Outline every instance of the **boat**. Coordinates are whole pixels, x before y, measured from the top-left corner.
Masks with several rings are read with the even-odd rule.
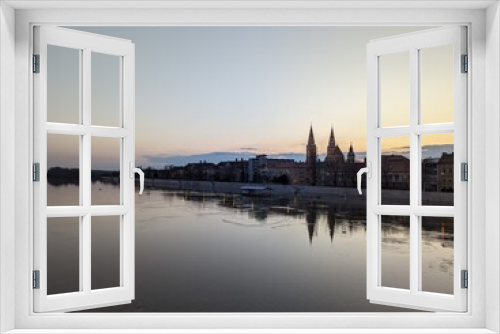
[[[240,187],[240,193],[245,196],[256,197],[266,197],[271,196],[271,188],[261,185],[245,185]]]

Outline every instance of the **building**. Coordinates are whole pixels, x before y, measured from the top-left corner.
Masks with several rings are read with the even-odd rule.
[[[209,181],[214,180],[215,174],[215,163],[209,163],[205,161],[201,161],[198,163],[190,163],[185,166],[184,171],[184,177],[189,180],[207,180]]]
[[[344,155],[338,145],[336,145],[333,127],[332,125],[331,129],[329,141],[327,148],[327,154],[325,158],[325,163],[328,165],[337,165],[339,166],[345,163]]]
[[[307,172],[308,178],[306,182],[311,185],[316,185],[317,181],[317,149],[313,132],[312,124],[310,128],[307,146],[306,147],[306,160]]]
[[[233,161],[226,161],[218,163],[216,167],[214,180],[218,181],[229,182],[248,182],[248,178],[249,162],[243,159],[236,159]]]
[[[422,160],[422,190],[430,192],[438,192],[438,172],[439,158],[427,158]]]
[[[356,187],[356,173],[365,166],[366,162],[357,162],[351,141],[347,156],[345,156],[336,141],[333,127],[331,127],[326,156],[324,161],[318,160],[317,147],[312,126],[311,125],[306,148],[305,162],[288,159],[270,158],[266,155],[262,154],[248,160],[238,159],[231,161],[223,161],[216,164],[205,161],[190,163],[184,166],[168,166],[162,173],[162,178],[183,180],[204,181],[239,182],[264,183],[276,183],[288,185],[313,185],[341,187]]]
[[[352,142],[351,141],[348,155],[347,160],[348,163],[354,163],[355,161],[355,154],[354,154]]]
[[[437,169],[438,169],[438,192],[454,192],[454,153],[449,153],[443,152],[441,157],[440,157]]]
[[[422,160],[422,190],[429,192],[454,192],[454,154],[452,153],[443,152],[440,158],[427,158]]]
[[[398,155],[392,154],[390,155],[382,155],[381,172],[381,181],[383,189],[388,189],[409,190],[410,182],[410,160],[402,155]]]
[[[341,187],[356,187],[356,175],[359,170],[365,166],[365,162],[356,162],[353,146],[351,142],[348,153],[346,157],[339,146],[336,142],[333,126],[330,130],[330,135],[326,151],[327,153],[324,161],[317,160],[316,146],[312,126],[310,127],[308,142],[306,149],[306,160],[307,170],[306,184],[313,185]]]
[[[307,164],[302,162],[297,162],[292,159],[284,159],[270,158],[266,155],[259,155],[255,158],[249,159],[248,164],[248,182],[262,182],[266,183],[269,182],[285,184],[304,184],[309,182],[307,170]]]

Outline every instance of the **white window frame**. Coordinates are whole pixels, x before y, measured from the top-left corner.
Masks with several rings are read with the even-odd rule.
[[[135,287],[135,255],[134,251],[135,239],[135,197],[133,171],[135,164],[135,91],[134,87],[135,45],[128,40],[115,38],[57,27],[37,26],[34,29],[34,52],[39,55],[39,72],[33,77],[35,90],[34,97],[34,162],[39,163],[39,182],[33,183],[34,205],[34,256],[33,260],[34,270],[39,270],[39,288],[34,290],[34,312],[70,311],[129,303],[134,299]],[[77,217],[79,221],[80,238],[79,291],[75,292],[47,295],[47,219],[53,217]],[[47,112],[48,44],[78,50],[80,61],[80,97],[79,124],[68,124],[47,122]],[[57,134],[78,136],[79,140],[80,202],[75,206],[47,206],[47,134]],[[119,268],[120,285],[116,287],[92,290],[91,277],[91,242],[92,216],[119,216],[120,264]],[[92,125],[91,98],[91,70],[92,56],[93,52],[116,56],[119,61],[119,127],[113,127]],[[91,140],[100,137],[114,138],[119,140],[120,194],[120,205],[91,205]]]
[[[371,170],[367,183],[367,295],[370,302],[388,305],[435,311],[443,310],[463,312],[467,309],[467,290],[461,288],[461,270],[467,270],[467,182],[461,181],[460,170],[461,163],[467,163],[467,79],[468,73],[462,73],[461,56],[467,54],[466,44],[466,27],[458,25],[431,29],[373,40],[367,45],[367,107],[368,111],[367,124],[367,164]],[[453,84],[454,118],[452,123],[422,124],[421,105],[422,50],[451,44],[453,48]],[[421,219],[426,216],[435,217],[452,217],[454,230],[453,269],[453,294],[444,294],[422,291],[422,223]],[[421,204],[421,181],[422,173],[421,138],[424,134],[454,133],[454,203],[450,206],[431,206]],[[408,51],[410,76],[409,125],[403,126],[383,127],[381,123],[384,116],[381,111],[381,59],[385,56]],[[402,289],[383,286],[382,277],[381,221],[383,216],[404,216],[409,218],[409,289]],[[407,136],[410,144],[410,176],[409,205],[384,205],[382,201],[381,160],[382,153],[381,142],[383,138]]]
[[[300,2],[288,3],[275,1],[225,4],[219,2],[189,3],[134,3],[135,7],[162,6],[171,8],[137,10],[124,8],[134,2],[78,2],[79,9],[59,9],[73,5],[69,2],[26,2],[9,1],[1,4],[0,26],[0,41],[1,96],[0,113],[0,179],[3,183],[0,192],[1,223],[0,274],[0,318],[2,331],[15,329],[14,333],[34,333],[42,329],[67,333],[82,329],[89,333],[107,332],[105,329],[128,329],[127,333],[145,333],[148,329],[169,329],[172,334],[175,328],[198,328],[189,332],[248,332],[249,327],[254,332],[340,332],[344,329],[350,329],[350,333],[391,332],[395,333],[416,332],[410,328],[419,328],[422,333],[438,332],[487,333],[500,332],[500,288],[498,282],[500,275],[499,255],[500,231],[497,223],[500,219],[500,174],[498,170],[500,137],[498,133],[500,99],[497,94],[500,89],[500,15],[497,2],[458,1],[454,2],[422,2],[400,1],[396,4],[382,1],[359,2]],[[417,313],[343,313],[208,314],[32,314],[31,267],[33,206],[31,202],[32,186],[30,179],[32,148],[32,77],[30,72],[32,37],[32,26],[36,24],[61,25],[346,25],[401,25],[431,25],[466,24],[469,29],[469,52],[471,73],[468,77],[469,131],[472,135],[468,143],[470,155],[469,210],[469,232],[472,241],[468,244],[469,264],[468,312],[464,314],[446,313],[425,314]],[[9,197],[15,192],[15,211],[9,210]],[[105,6],[124,7],[120,10],[102,10]],[[10,6],[36,9],[14,11]],[[15,129],[15,134],[4,129],[10,125]],[[15,45],[15,74],[12,70],[14,54]],[[15,183],[9,180],[15,169]],[[15,281],[15,291],[11,291]]]

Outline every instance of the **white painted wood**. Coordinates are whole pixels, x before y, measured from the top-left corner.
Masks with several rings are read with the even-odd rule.
[[[442,217],[453,217],[455,213],[455,209],[450,206],[421,206],[417,205],[415,206],[403,205],[375,205],[372,209],[373,213],[380,215],[398,215],[409,216],[413,213],[419,216]]]
[[[124,171],[129,166],[123,161],[133,159],[134,153],[134,46],[130,41],[79,32],[67,29],[40,26],[35,28],[34,51],[41,59],[40,73],[34,76],[35,96],[34,105],[36,117],[34,126],[35,138],[34,160],[40,162],[41,170],[40,182],[34,186],[34,201],[35,205],[34,218],[34,243],[35,247],[34,270],[40,270],[41,283],[40,289],[34,290],[34,312],[60,312],[85,309],[120,303],[128,303],[134,298],[134,246],[133,242],[134,230],[134,181],[126,177]],[[47,45],[56,45],[80,49],[80,124],[47,123]],[[47,221],[48,217],[80,217],[80,275],[79,292],[56,295],[47,295]],[[47,152],[46,143],[47,133],[78,135],[80,139],[80,206],[47,207],[46,193],[47,189]],[[91,126],[91,76],[92,52],[106,53],[120,56],[123,61],[120,77],[124,88],[122,96],[120,119],[123,125],[119,128]],[[92,216],[108,216],[117,215],[121,216],[120,245],[121,286],[113,289],[92,290],[91,276],[91,243]],[[91,191],[91,142],[93,136],[121,138],[120,179],[123,205],[92,206]]]
[[[83,280],[80,283],[82,293],[84,297],[79,298],[82,302],[78,303],[78,295],[72,295],[67,299],[61,300],[55,298],[51,299],[47,298],[47,303],[52,302],[51,308],[46,306],[39,312],[56,310],[59,311],[69,311],[73,309],[87,306],[94,303],[86,298],[91,290],[91,259],[92,255],[91,242],[91,217],[87,210],[82,216],[81,220],[82,224],[81,247],[82,258],[80,278]],[[81,94],[80,98],[82,102],[81,109],[81,113],[82,127],[91,127],[91,51],[88,47],[79,47],[82,57],[83,63],[81,66]],[[82,158],[81,165],[80,176],[83,181],[79,185],[82,194],[81,203],[84,208],[90,208],[91,204],[91,135],[87,132],[80,137],[82,142],[81,153]],[[76,39],[76,35],[67,34],[70,36],[59,36],[58,40],[65,41],[69,39]],[[69,300],[69,304],[62,304],[65,300]],[[56,29],[48,30],[49,34]],[[45,29],[45,27],[40,27],[36,29]],[[35,312],[37,310],[35,303]]]
[[[419,274],[421,270],[420,263],[420,244],[418,243],[419,237],[418,233],[420,232],[419,223],[420,219],[413,211],[410,215],[410,290],[412,294],[418,292],[419,278]],[[410,126],[414,128],[419,125],[419,101],[420,97],[419,90],[419,73],[420,69],[419,62],[419,50],[413,46],[410,50]],[[419,192],[420,186],[420,177],[419,177],[421,161],[420,156],[420,149],[415,149],[420,146],[420,139],[419,135],[412,131],[409,136],[410,140],[410,206],[413,208],[418,205]],[[413,305],[410,302],[410,307]]]
[[[454,205],[455,209],[454,224],[454,246],[454,259],[454,291],[459,303],[459,308],[462,312],[467,309],[467,299],[468,293],[467,289],[462,289],[460,280],[461,270],[467,270],[471,271],[467,260],[469,252],[467,248],[468,240],[468,226],[472,223],[468,219],[468,190],[471,178],[466,182],[461,181],[461,163],[469,163],[467,119],[468,109],[467,99],[468,91],[468,76],[476,75],[469,66],[469,74],[461,73],[461,54],[468,54],[467,43],[467,28],[461,26],[459,34],[455,37],[454,60],[454,122],[455,126],[454,139]],[[469,58],[473,56],[469,54]]]
[[[39,29],[35,29],[34,52],[40,55],[40,74],[33,77],[35,89],[34,90],[34,103],[37,107],[34,116],[34,144],[33,159],[40,164],[40,182],[33,183],[34,198],[33,196],[34,210],[34,239],[36,242],[34,245],[34,261],[35,265],[32,270],[40,270],[40,289],[34,290],[34,299],[37,310],[43,309],[42,302],[46,300],[47,292],[47,222],[46,218],[47,198],[47,139],[46,131],[47,109],[47,53],[46,42],[44,36]]]
[[[140,0],[132,0],[117,4],[117,2],[112,0],[101,0],[97,2],[90,0],[74,0],[62,2],[55,0],[50,1],[44,0],[6,0],[5,2],[17,9],[89,9],[121,9],[125,8],[130,9],[189,9],[193,10],[202,9],[263,9],[267,8],[278,9],[360,9],[368,8],[377,9],[394,9],[396,6],[399,9],[445,9],[450,8],[450,2],[440,0],[432,1],[415,1],[399,0],[397,6],[391,1],[375,1],[321,0],[305,0],[294,1],[272,0],[234,0],[230,1],[218,0],[174,0],[162,1]],[[470,1],[459,1],[452,7],[456,9],[482,9],[486,8],[494,3],[494,1]]]
[[[316,334],[494,334],[494,332],[484,329],[473,328],[467,329],[392,329],[388,328],[368,329],[338,329],[334,328],[326,329],[309,328],[293,329],[239,329],[239,330],[223,328],[209,328],[205,329],[112,329],[97,329],[91,330],[63,329],[65,330],[57,329],[46,330],[40,329],[16,329],[5,334],[86,334],[90,333],[95,334],[232,334],[236,333],[249,334],[301,334],[305,333]]]
[[[500,166],[500,129],[500,97],[498,93],[500,88],[500,6],[498,2],[487,9],[486,24],[489,34],[486,39],[486,67],[485,100],[487,105],[485,131],[487,135],[487,144],[491,145],[491,149],[485,149],[486,160],[484,172],[487,177],[485,188],[487,194],[484,207],[488,210],[486,232],[486,254],[500,254],[500,243],[497,238],[500,234],[500,196],[500,174],[498,166]],[[486,328],[500,333],[500,305],[497,301],[500,297],[500,269],[498,265],[499,261],[487,264],[484,285],[487,292],[485,302],[488,306],[486,310]],[[475,196],[470,196],[471,200],[475,200]]]
[[[460,180],[460,164],[467,161],[467,128],[466,123],[467,111],[467,75],[461,73],[461,54],[467,54],[465,27],[454,26],[440,28],[371,41],[367,47],[368,94],[367,149],[367,161],[372,163],[372,177],[367,183],[367,295],[371,302],[376,303],[398,305],[409,308],[466,312],[467,308],[467,289],[461,289],[460,271],[467,268],[467,183]],[[420,66],[419,49],[454,44],[454,123],[426,125],[420,124]],[[446,296],[421,292],[421,216],[454,217],[454,295]],[[420,135],[434,133],[450,133],[454,132],[454,207],[442,207],[422,206],[420,197],[421,165]],[[397,52],[410,52],[410,125],[406,127],[380,128],[380,56],[391,54]],[[393,289],[381,286],[381,252],[380,215],[405,215],[410,217],[410,290]],[[410,136],[410,206],[381,206],[381,156],[380,139],[385,136],[397,136],[405,134]]]
[[[79,221],[79,291],[83,291],[88,287],[83,285],[87,278],[85,275],[86,271],[86,262],[88,262],[89,256],[86,244],[87,241],[85,237],[88,232],[87,228],[88,222],[86,217],[85,219],[86,212],[78,213]],[[83,127],[89,124],[88,117],[88,112],[83,111],[89,107],[89,99],[84,100],[84,84],[86,84],[88,80],[84,71],[83,64],[87,62],[88,54],[84,54],[83,50],[79,50],[79,124],[75,126]],[[87,177],[81,172],[89,166],[84,163],[88,157],[84,155],[84,149],[88,144],[84,136],[85,132],[80,133],[74,133],[74,135],[79,135],[79,185],[85,184]],[[87,202],[84,203],[87,187],[79,186],[79,206],[82,207],[88,206]],[[50,131],[51,123],[47,121],[47,133],[58,133]],[[51,217],[49,211],[50,207],[47,207],[47,217]],[[67,129],[67,126],[59,127],[59,129]],[[59,134],[65,134],[63,131]]]
[[[439,124],[413,125],[409,126],[393,127],[386,127],[384,128],[380,127],[373,130],[373,135],[377,137],[387,137],[408,136],[413,133],[419,135],[431,134],[446,133],[454,133],[454,123],[441,123]]]
[[[100,205],[98,206],[49,206],[46,211],[47,217],[80,217],[89,214],[93,216],[109,216],[122,215],[126,214],[130,212],[131,208],[121,205]]]
[[[15,78],[15,13],[13,9],[4,3],[0,3],[0,133],[0,333],[15,328],[15,318],[14,313],[15,293],[13,287],[16,281],[15,272],[15,263],[14,259],[15,247],[13,235],[15,230],[15,194],[17,187],[15,180],[16,171],[15,166],[15,125]]]
[[[285,9],[275,10],[262,1],[263,9],[251,10],[202,9],[200,4],[189,10],[127,10],[119,9],[111,11],[88,10],[26,10],[16,12],[16,156],[16,214],[15,235],[9,236],[16,239],[16,326],[19,333],[191,333],[276,333],[450,333],[492,333],[485,329],[485,308],[491,311],[500,299],[489,294],[485,301],[485,266],[498,268],[498,255],[485,252],[485,227],[498,222],[485,219],[485,186],[487,186],[489,198],[498,196],[498,187],[485,182],[485,151],[492,152],[498,148],[498,142],[486,140],[485,91],[490,90],[488,101],[498,97],[497,90],[485,85],[485,76],[498,83],[496,72],[485,72],[485,57],[491,62],[500,63],[497,53],[485,48],[485,39],[493,35],[491,29],[486,30],[484,10],[456,10],[463,2],[453,1],[447,2],[444,10],[421,10],[413,8],[424,3],[409,2],[411,10],[399,9],[401,1],[391,3],[390,10],[379,10],[379,1],[374,1],[367,7],[355,11],[319,9],[299,10]],[[472,241],[469,245],[471,271],[473,278],[469,283],[470,308],[467,313],[356,313],[328,314],[324,313],[268,314],[264,313],[242,314],[32,314],[32,292],[30,284],[33,251],[32,246],[32,183],[28,177],[32,160],[32,76],[27,65],[31,62],[31,22],[65,25],[104,25],[217,26],[240,25],[246,26],[267,25],[273,26],[288,25],[298,26],[311,25],[402,25],[424,25],[433,26],[469,22],[470,52],[474,76],[468,76],[471,89],[468,102],[472,111],[469,115],[470,146],[472,155],[469,184],[471,197],[469,216],[475,228],[469,227]],[[490,312],[490,323],[499,319],[499,312]],[[126,6],[125,2],[114,2],[117,7]],[[499,208],[495,201],[488,211]],[[59,1],[52,6],[59,9],[63,4]],[[498,281],[493,278],[490,285],[498,285]],[[498,237],[490,235],[490,239],[498,242]],[[434,3],[427,2],[426,8],[432,7]],[[93,2],[94,9],[102,2]],[[494,45],[498,41],[490,41],[488,45]],[[495,113],[496,108],[490,108],[490,113]]]
[[[123,138],[128,136],[135,130],[132,128],[117,128],[98,126],[91,126],[89,130],[91,135],[93,136],[106,137],[119,138]]]
[[[134,299],[135,275],[135,180],[128,177],[130,165],[130,161],[135,161],[135,60],[135,45],[131,43],[130,48],[129,56],[122,58],[122,88],[121,101],[123,109],[122,127],[130,130],[129,136],[122,138],[121,151],[121,185],[123,189],[122,196],[122,205],[127,209],[128,213],[121,216],[121,247],[123,251],[121,254],[121,278],[122,286],[131,288],[129,299]]]
[[[71,124],[55,123],[47,122],[47,133],[55,134],[78,135],[84,135],[89,134],[93,136],[106,137],[118,138],[122,138],[128,136],[130,132],[130,129],[110,127],[85,125]]]

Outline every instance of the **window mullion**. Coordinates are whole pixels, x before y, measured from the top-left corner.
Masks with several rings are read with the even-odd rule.
[[[419,218],[412,210],[419,205],[419,179],[420,170],[419,137],[414,131],[419,123],[419,64],[418,49],[412,48],[410,51],[410,126],[411,130],[410,135],[410,205],[411,209],[410,220],[410,290],[413,294],[418,291],[419,279],[421,270],[420,265],[420,249],[418,241],[419,229]]]
[[[85,243],[84,234],[84,217],[80,215],[79,220],[79,291],[84,291],[84,257],[86,261],[88,259],[84,255],[84,241]],[[81,49],[79,52],[79,113],[79,127],[82,126],[83,128],[84,121],[83,110],[84,112],[83,103],[83,87],[84,80],[83,76],[84,54]],[[84,205],[84,195],[83,186],[85,182],[84,178],[83,169],[83,165],[84,159],[83,150],[84,144],[83,140],[83,136],[79,135],[79,140],[79,201],[79,205],[82,206]]]
[[[80,239],[81,239],[81,262],[80,266],[81,270],[80,276],[83,280],[83,291],[90,294],[91,288],[91,216],[90,211],[81,218],[82,223]],[[81,186],[82,196],[82,202],[83,206],[90,209],[91,203],[91,134],[88,132],[81,137],[82,145],[81,150],[82,154],[81,161],[81,169],[80,173],[82,180]],[[91,125],[91,50],[87,48],[83,49],[82,80],[81,98],[82,102],[82,125],[89,128]]]

